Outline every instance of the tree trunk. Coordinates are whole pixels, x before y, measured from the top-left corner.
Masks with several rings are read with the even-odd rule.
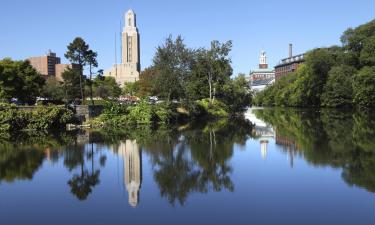
[[[82,101],[81,104],[83,104],[84,100],[84,94],[82,86],[83,69],[83,65],[81,63],[80,68],[81,66],[80,71],[80,86],[81,100]]]
[[[92,80],[92,66],[90,62],[90,96],[92,105],[94,105],[93,95]]]
[[[212,105],[212,77],[210,72],[209,74],[208,80],[209,86],[209,98]]]

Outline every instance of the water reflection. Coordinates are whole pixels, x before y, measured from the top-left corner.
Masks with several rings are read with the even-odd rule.
[[[142,178],[142,154],[140,150],[136,141],[134,140],[128,140],[124,141],[121,141],[118,151],[119,155],[123,158],[124,182],[128,193],[129,203],[132,207],[136,207],[139,201],[139,191],[141,186]]]
[[[243,148],[247,151],[257,151],[262,159],[268,160],[271,149],[276,149],[284,153],[293,169],[296,156],[306,161],[311,165],[340,168],[342,178],[347,184],[365,188],[371,192],[375,192],[375,121],[374,114],[325,110],[320,111],[283,109],[255,109],[248,112],[246,116],[252,122],[238,121],[218,121],[206,124],[192,124],[179,127],[153,129],[141,127],[137,129],[116,131],[86,131],[53,135],[28,135],[16,138],[12,141],[0,141],[0,182],[12,183],[22,180],[32,181],[36,172],[43,169],[42,165],[46,160],[53,166],[63,165],[64,170],[69,173],[69,177],[65,182],[71,193],[79,201],[86,201],[101,183],[103,175],[102,171],[106,166],[109,152],[113,152],[123,163],[123,182],[127,192],[129,205],[136,208],[140,203],[140,194],[142,183],[142,154],[146,154],[154,183],[157,187],[161,197],[165,199],[172,205],[184,205],[191,194],[196,193],[223,192],[221,191],[234,192],[236,185],[233,179],[234,166],[232,162],[235,146],[245,146],[249,139],[254,139],[259,144],[257,149]]]
[[[307,161],[313,165],[318,166],[329,166],[342,169],[342,178],[347,184],[365,188],[370,191],[375,193],[375,114],[371,112],[358,112],[334,110],[327,109],[321,110],[271,109],[254,110],[254,112],[258,119],[261,119],[274,128],[276,135],[276,144],[283,147],[281,149],[288,155],[292,168],[294,156],[300,155]]]

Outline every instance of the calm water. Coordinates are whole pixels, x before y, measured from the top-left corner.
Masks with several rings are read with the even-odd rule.
[[[94,131],[43,136],[35,134],[15,138],[12,142],[0,141],[0,225],[25,224],[70,224],[263,224],[375,224],[375,120],[370,114],[335,111],[309,111],[285,109],[250,110],[246,115],[252,124],[241,121],[220,121],[216,123],[196,125],[187,125],[170,129],[161,128],[157,130],[143,129],[114,131]]]

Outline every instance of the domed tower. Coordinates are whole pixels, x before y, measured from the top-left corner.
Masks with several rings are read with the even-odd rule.
[[[259,68],[260,69],[268,69],[268,67],[266,53],[265,51],[261,51],[260,59]]]

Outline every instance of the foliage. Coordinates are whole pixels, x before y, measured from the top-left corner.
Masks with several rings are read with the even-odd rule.
[[[208,116],[214,118],[219,118],[228,117],[229,113],[228,112],[227,106],[225,104],[218,100],[216,100],[213,102],[212,103],[210,99],[203,99],[197,101],[198,105],[200,105],[205,111],[207,115]]]
[[[249,82],[246,80],[245,75],[241,74],[236,77],[236,78],[225,83],[222,88],[223,92],[223,94],[222,101],[227,105],[229,112],[234,113],[242,113],[247,110],[247,108],[251,105],[252,101],[252,94]]]
[[[371,67],[365,67],[360,70],[354,77],[353,85],[354,93],[354,103],[355,103],[361,107],[367,107],[365,108],[375,107],[375,66]]]
[[[162,46],[157,47],[156,53],[153,60],[153,66],[156,71],[158,71],[158,75],[156,78],[156,84],[159,90],[159,96],[160,96],[168,100],[185,98],[185,85],[187,77],[190,75],[191,71],[194,61],[194,51],[186,47],[181,36],[178,36],[175,41],[170,35]]]
[[[356,73],[356,69],[349,66],[343,65],[341,66],[333,67],[329,73],[327,82],[324,88],[323,94],[321,98],[322,106],[333,107],[351,106],[352,102],[353,93],[352,82],[352,76]]]
[[[34,104],[36,100],[36,97],[38,97],[45,82],[42,76],[30,65],[29,61],[13,61],[9,58],[6,58],[0,61],[0,100],[4,100],[9,102],[12,98],[16,98],[23,103]]]
[[[74,69],[66,69],[62,74],[63,79],[64,81],[62,85],[64,90],[65,90],[65,98],[67,102],[74,100],[80,97],[80,76],[79,71],[78,71]]]
[[[139,85],[139,81],[135,81],[137,82],[127,83],[125,83],[123,88],[122,92],[124,95],[128,95],[133,96],[137,94],[138,93],[139,93],[140,86]]]
[[[45,84],[43,87],[41,94],[41,96],[50,100],[61,100],[65,99],[66,96],[65,95],[64,87],[63,83],[56,80],[56,78],[52,77],[48,77]]]
[[[93,92],[95,97],[99,97],[103,99],[118,98],[121,94],[121,89],[114,78],[112,77],[97,76],[94,80],[93,83]]]
[[[173,121],[177,119],[177,113],[174,106],[168,102],[154,105],[149,103],[145,98],[135,105],[123,105],[118,103],[114,101],[110,101],[105,104],[105,108],[102,114],[97,118],[93,121],[91,121],[94,126],[103,127],[124,127],[129,126],[133,127],[142,126],[150,126],[156,124],[168,124]]]
[[[35,130],[42,131],[54,129],[61,128],[72,121],[74,116],[73,112],[70,110],[60,106],[39,106],[34,109],[25,111],[27,110],[17,109],[15,105],[2,104],[0,107],[0,133],[3,134],[10,133],[22,130]]]
[[[139,82],[138,80],[139,90],[139,96],[144,97],[149,96],[153,96],[158,94],[159,92],[160,94],[159,88],[157,84],[159,73],[155,68],[156,67],[150,67],[141,72]]]

